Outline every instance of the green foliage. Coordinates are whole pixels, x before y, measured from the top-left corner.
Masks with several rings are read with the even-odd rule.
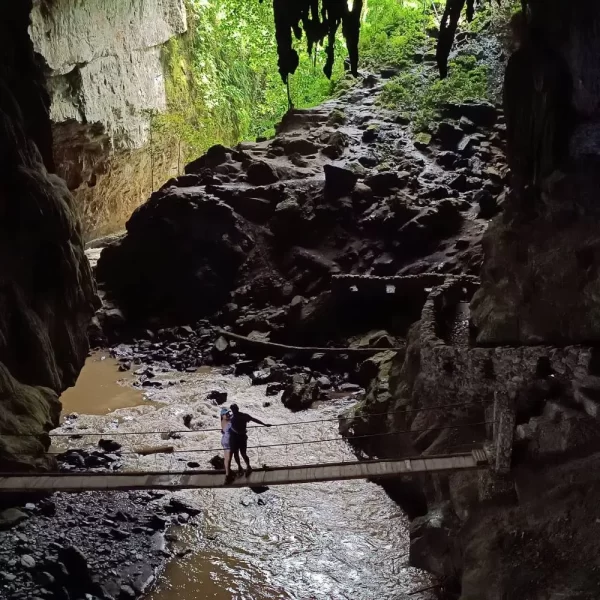
[[[478,9],[472,22],[466,25],[469,30],[478,33],[491,29],[496,32],[506,24],[515,13],[521,11],[522,7],[521,0],[506,0],[498,4],[496,2],[485,4]]]
[[[163,58],[169,111],[165,114],[153,115],[153,138],[158,147],[167,139],[180,140],[184,155],[182,163],[195,158],[216,142],[232,146],[241,140],[274,135],[274,126],[288,109],[288,97],[278,72],[272,0],[187,0],[189,33],[171,40],[163,49]],[[428,130],[441,104],[448,101],[484,98],[488,95],[486,66],[477,65],[473,56],[460,56],[451,62],[450,76],[441,82],[431,58],[436,41],[430,34],[437,28],[445,0],[366,0],[360,42],[361,69],[397,68],[400,74],[387,85],[380,100],[386,106],[408,115],[417,131]],[[337,58],[331,82],[322,74],[326,56],[323,48],[317,48],[313,56],[309,56],[303,43],[297,42],[301,60],[296,74],[290,77],[290,95],[296,107],[303,108],[314,106],[335,95],[340,95],[354,85],[354,79],[343,76],[344,43],[340,37],[336,51]],[[480,31],[497,18],[498,8],[480,12],[469,30]]]
[[[433,122],[439,117],[438,110],[445,102],[462,102],[469,100],[486,99],[488,94],[488,78],[487,69],[484,65],[477,66],[475,56],[462,56],[450,62],[449,76],[445,79],[440,79],[436,71],[432,69],[428,71],[421,69],[415,69],[403,72],[392,80],[384,89],[380,98],[381,104],[387,108],[409,112],[413,127],[417,131],[429,131]]]
[[[185,161],[196,157],[216,143],[232,145],[242,140],[274,133],[273,125],[279,121],[288,108],[287,90],[282,84],[277,69],[277,55],[271,2],[260,3],[256,0],[187,0],[189,30],[186,35],[171,40],[163,50],[163,60],[169,109],[167,113],[155,116],[153,123],[157,138],[174,137],[182,140],[185,150]],[[323,48],[318,48],[314,56],[309,56],[301,47],[301,62],[296,74],[290,78],[290,94],[295,106],[301,108],[317,105],[332,95],[337,81],[344,75],[341,59],[336,62],[331,82],[322,73],[325,56]]]
[[[363,22],[359,47],[362,68],[375,69],[385,66],[402,68],[408,66],[412,62],[414,54],[426,46],[433,47],[433,40],[427,37],[426,32],[427,28],[435,25],[434,12],[429,7],[429,3],[415,2],[405,2],[401,0],[368,0],[364,23]]]
[[[460,55],[450,62],[450,73],[446,79],[440,80],[434,59],[435,39],[427,34],[436,31],[440,15],[443,10],[443,2],[430,2],[395,0],[369,0],[366,21],[363,26],[361,42],[361,53],[364,65],[371,68],[384,66],[396,68],[400,71],[385,87],[379,100],[383,106],[407,114],[415,131],[428,131],[438,116],[439,107],[447,102],[461,102],[466,100],[488,98],[488,68],[482,64],[478,65],[475,57],[470,55]],[[484,22],[489,23],[491,13],[487,12],[478,22],[471,25],[471,30],[476,32],[476,25],[482,28]]]

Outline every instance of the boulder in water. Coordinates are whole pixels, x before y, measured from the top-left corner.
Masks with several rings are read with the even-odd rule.
[[[283,405],[290,410],[297,411],[308,409],[313,403],[319,399],[320,391],[318,383],[314,382],[306,384],[298,382],[293,382],[286,387],[281,398]]]

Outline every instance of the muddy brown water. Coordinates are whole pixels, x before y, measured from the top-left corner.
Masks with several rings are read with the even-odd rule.
[[[91,415],[105,415],[117,409],[143,405],[148,403],[142,392],[131,385],[135,376],[130,372],[123,373],[118,371],[118,363],[105,352],[97,352],[88,357],[75,386],[66,390],[61,397],[64,415],[75,412]]]
[[[429,583],[425,574],[407,566],[408,526],[405,516],[379,487],[364,480],[274,487],[260,496],[247,489],[196,490],[177,493],[203,510],[196,527],[179,528],[176,548],[190,552],[184,557],[171,560],[148,600],[192,600],[210,598],[221,600],[322,599],[348,600],[399,599]],[[189,431],[176,440],[160,433],[120,436],[121,432],[169,432],[183,429],[183,415],[193,414],[192,427],[203,430],[218,428],[218,408],[205,399],[208,392],[215,389],[229,392],[228,404],[234,401],[257,418],[281,426],[250,429],[250,446],[276,444],[270,449],[250,449],[250,457],[255,465],[302,464],[351,460],[354,456],[338,434],[336,418],[339,411],[356,401],[351,398],[333,400],[310,410],[293,414],[283,407],[278,397],[266,398],[264,386],[251,386],[248,378],[221,375],[217,370],[206,370],[193,374],[159,374],[166,387],[149,392],[149,403],[114,410],[108,414],[84,414],[90,405],[85,394],[72,393],[68,408],[81,414],[74,424],[66,425],[85,435],[75,443],[81,447],[95,442],[84,433],[95,430],[120,441],[125,452],[137,445],[173,444],[175,454],[142,457],[125,453],[127,469],[184,469],[191,460],[206,468],[214,452],[198,452],[219,447],[219,431]],[[111,394],[120,375],[114,368],[98,393]],[[107,398],[93,406],[116,406],[113,399]],[[335,440],[324,443],[294,444],[305,440]],[[422,600],[428,596],[420,594],[411,597]]]

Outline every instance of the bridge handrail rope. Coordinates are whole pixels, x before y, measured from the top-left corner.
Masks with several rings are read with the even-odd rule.
[[[109,430],[102,433],[98,432],[76,431],[69,433],[62,433],[48,434],[52,438],[83,436],[97,437],[108,436],[122,436],[176,434],[192,434],[214,432],[220,432],[221,428],[204,428],[198,429],[124,432]],[[452,404],[438,405],[415,409],[402,409],[391,411],[376,413],[368,413],[357,417],[373,417],[424,412],[484,404],[492,404],[493,400],[481,400]],[[358,415],[351,415],[349,416],[342,416],[325,419],[321,419],[271,424],[271,428],[293,426],[320,423],[335,422],[354,419]],[[17,433],[0,433],[0,437],[39,437],[45,434]],[[250,426],[249,429],[258,429],[261,427],[255,426]]]
[[[368,434],[357,436],[352,436],[352,440],[369,438],[373,438],[405,434],[418,433],[479,426],[494,424],[494,421],[484,421],[475,423],[466,423],[458,425],[451,425],[439,427],[408,430],[404,430],[374,434]],[[307,440],[275,444],[269,444],[254,446],[248,446],[248,450],[289,446],[314,444],[347,441],[345,438],[339,437],[320,440]],[[205,449],[196,448],[171,450],[165,453],[171,454],[182,453],[197,453],[222,452],[222,447],[219,448]],[[122,455],[131,454],[135,455],[140,453],[133,451],[126,450],[121,452]],[[60,455],[65,453],[64,452],[48,452],[47,455]]]

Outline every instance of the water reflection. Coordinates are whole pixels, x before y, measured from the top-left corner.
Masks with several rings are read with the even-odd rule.
[[[178,548],[190,548],[192,553],[169,564],[150,600],[190,600],[205,598],[224,600],[318,599],[347,600],[397,599],[427,584],[426,575],[406,566],[408,545],[407,520],[379,486],[363,481],[346,481],[274,487],[260,496],[246,489],[192,490],[180,494],[204,510],[196,526],[180,530]],[[80,416],[76,425],[84,430],[104,431],[127,446],[164,443],[164,435],[150,434],[135,437],[135,441],[117,436],[118,432],[183,430],[183,416],[192,414],[192,428],[218,428],[218,408],[206,397],[211,390],[228,391],[228,403],[237,402],[242,409],[266,422],[274,423],[305,422],[288,427],[250,429],[250,446],[283,443],[272,450],[252,451],[250,455],[254,464],[306,464],[320,461],[335,462],[354,458],[351,451],[337,433],[336,414],[352,400],[338,399],[301,413],[292,414],[284,408],[278,398],[266,398],[264,386],[251,386],[248,378],[231,378],[213,370],[209,372],[164,375],[178,384],[152,391],[153,405],[118,410],[110,416]],[[176,447],[176,454],[141,457],[128,456],[127,468],[160,469],[185,468],[188,461],[196,461],[205,469],[211,455],[194,453],[193,448],[218,448],[219,432],[191,432],[168,442]],[[327,444],[291,445],[299,440],[332,438],[338,440]],[[324,423],[307,423],[319,419],[332,419]]]

